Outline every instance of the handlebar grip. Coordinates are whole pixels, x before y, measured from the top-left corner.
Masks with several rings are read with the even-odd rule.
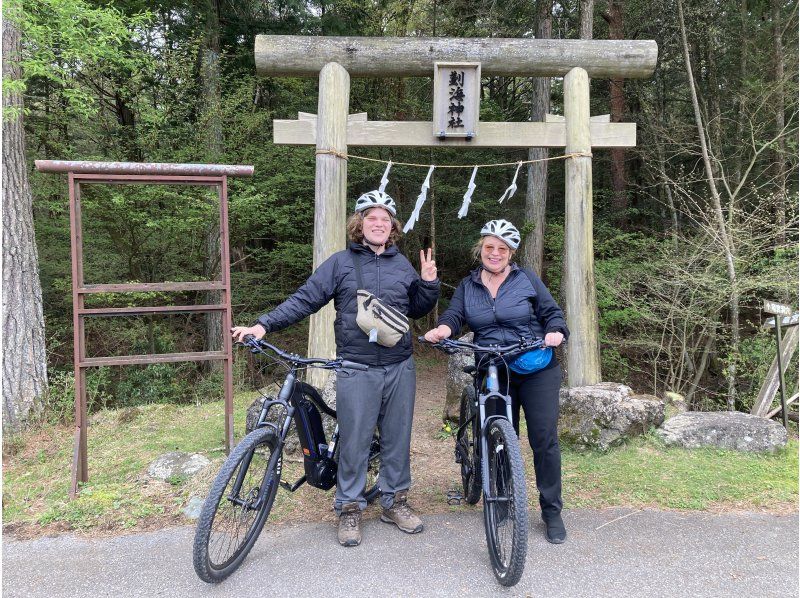
[[[368,365],[358,363],[345,360],[341,362],[342,368],[353,369],[355,370],[366,371],[370,368]]]
[[[418,342],[423,343],[428,343],[424,336],[418,336],[417,338]]]

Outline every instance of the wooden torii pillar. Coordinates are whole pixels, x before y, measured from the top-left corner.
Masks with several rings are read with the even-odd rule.
[[[601,382],[597,312],[593,266],[592,164],[591,151],[596,148],[633,147],[636,143],[635,123],[611,123],[589,117],[589,78],[645,78],[651,76],[656,66],[658,48],[655,41],[607,40],[553,40],[493,38],[413,38],[321,37],[258,35],[255,44],[255,63],[260,76],[319,77],[318,117],[300,114],[297,120],[274,120],[274,143],[317,146],[316,159],[314,269],[331,254],[345,248],[346,190],[347,161],[326,151],[346,153],[348,146],[487,147],[556,147],[584,155],[566,160],[565,269],[566,318],[572,334],[567,366],[570,387]],[[380,77],[433,76],[436,63],[479,62],[482,75],[541,77],[547,76],[564,77],[565,119],[545,122],[481,122],[478,135],[470,140],[435,137],[431,122],[379,122],[366,120],[362,115],[349,115],[349,77]],[[334,356],[333,313],[331,305],[311,319],[308,352],[315,356]],[[325,378],[317,371],[311,382],[320,385]]]

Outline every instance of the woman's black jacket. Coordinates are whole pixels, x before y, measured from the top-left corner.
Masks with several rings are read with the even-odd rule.
[[[543,338],[546,333],[557,331],[568,337],[569,333],[562,311],[542,281],[535,273],[512,264],[510,273],[499,289],[494,300],[480,278],[482,267],[477,268],[461,281],[447,310],[439,317],[438,324],[446,324],[452,331],[456,338],[465,323],[475,334],[474,343],[484,345],[507,345],[523,339]]]

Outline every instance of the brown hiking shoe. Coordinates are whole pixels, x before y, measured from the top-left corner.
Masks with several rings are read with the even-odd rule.
[[[407,490],[395,493],[393,506],[388,509],[384,508],[381,516],[381,520],[388,523],[394,523],[398,528],[407,533],[420,533],[423,529],[423,524],[421,520],[407,503]]]
[[[339,543],[343,546],[358,546],[361,542],[362,537],[360,527],[362,513],[357,502],[343,505],[341,513],[339,517],[338,536]]]

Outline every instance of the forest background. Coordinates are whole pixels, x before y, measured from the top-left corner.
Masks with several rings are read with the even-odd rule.
[[[234,322],[246,324],[290,295],[312,271],[314,149],[272,145],[272,120],[317,111],[316,79],[258,78],[252,53],[256,34],[655,39],[659,46],[658,67],[649,80],[591,81],[591,113],[638,124],[638,147],[594,152],[595,263],[603,379],[624,382],[640,392],[684,394],[691,409],[750,409],[775,352],[772,334],[763,328],[762,298],[797,305],[798,111],[798,3],[778,0],[638,0],[522,1],[421,0],[265,1],[17,0],[4,3],[4,123],[25,122],[15,156],[4,144],[5,167],[29,178],[44,322],[41,353],[48,375],[31,411],[53,421],[73,418],[72,327],[69,219],[66,177],[36,173],[34,159],[253,164],[255,177],[229,181]],[[85,271],[87,283],[183,281],[214,276],[215,204],[197,188],[93,186],[83,197]],[[433,244],[444,289],[440,310],[473,263],[470,250],[482,223],[501,216],[519,225],[525,237],[519,261],[537,270],[557,297],[562,277],[564,196],[563,162],[521,171],[518,191],[510,201],[497,204],[515,169],[480,169],[468,217],[456,219],[470,171],[436,170],[421,220],[400,245],[413,262],[420,248]],[[90,410],[158,402],[192,403],[221,397],[221,373],[210,366],[187,363],[97,369],[88,374]],[[87,328],[89,356],[200,350],[220,345],[221,325],[196,314],[92,319]],[[481,121],[543,120],[545,113],[563,114],[561,79],[486,77],[482,80]],[[431,120],[431,79],[353,79],[350,112],[367,112],[371,120]],[[544,150],[478,150],[360,148],[352,153],[395,161],[443,164],[512,162],[546,155]],[[427,171],[395,166],[387,189],[407,219]],[[93,296],[91,307],[211,302],[192,293]],[[348,166],[348,198],[377,187],[384,165],[350,159]],[[278,342],[304,353],[307,324],[282,332]],[[251,362],[237,359],[237,383],[248,387],[256,375]],[[21,73],[6,72],[6,57],[19,56]],[[794,393],[797,367],[793,363],[787,382]],[[4,233],[25,224],[3,219]]]

